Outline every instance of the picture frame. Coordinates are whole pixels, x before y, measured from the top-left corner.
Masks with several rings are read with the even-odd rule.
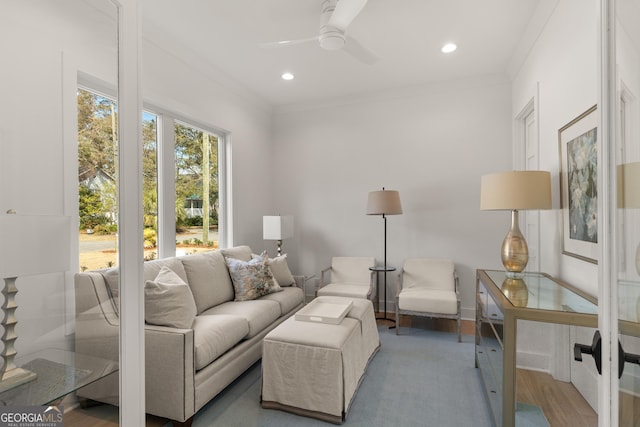
[[[562,216],[562,253],[589,262],[597,264],[598,251],[598,223],[597,210],[598,204],[597,183],[598,171],[599,117],[596,113],[598,105],[594,105],[558,130],[560,157],[560,197]]]

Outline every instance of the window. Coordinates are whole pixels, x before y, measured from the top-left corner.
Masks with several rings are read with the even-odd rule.
[[[157,152],[158,118],[155,114],[144,111],[142,117],[142,130],[143,156],[142,160],[143,188],[143,217],[144,229],[143,233],[145,253],[144,260],[149,260],[157,258],[157,251],[158,241],[157,237],[158,229],[158,160]]]
[[[177,239],[180,245],[184,247],[177,250],[178,255],[200,250],[218,247],[219,240],[218,233],[218,217],[219,197],[218,136],[214,134],[182,122],[176,121],[174,125],[175,139],[175,169],[176,206],[181,208],[176,209],[176,223]]]
[[[118,209],[117,163],[118,149],[117,124],[117,107],[115,101],[108,97],[85,89],[79,89],[77,97],[78,105],[78,187],[80,232],[79,230],[80,267],[82,271],[113,266],[117,264],[117,246],[116,242]]]
[[[219,246],[219,219],[221,192],[220,154],[224,151],[220,144],[225,140],[224,135],[193,124],[168,112],[149,108],[142,113],[142,149],[144,248],[145,261],[172,254],[176,251],[178,255],[210,250]],[[84,271],[111,267],[117,265],[118,197],[118,165],[117,106],[112,97],[84,87],[78,90],[78,186],[80,226],[79,235],[80,269]],[[176,189],[159,195],[160,181],[172,183],[166,188]],[[168,149],[162,150],[162,135],[173,135],[173,140],[165,144]],[[159,153],[163,153],[168,160],[161,162]]]

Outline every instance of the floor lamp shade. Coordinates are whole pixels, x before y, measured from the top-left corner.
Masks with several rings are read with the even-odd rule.
[[[293,236],[293,216],[263,216],[263,240],[278,240],[278,256],[281,256],[282,241]]]
[[[370,192],[368,196],[367,211],[367,215],[393,215],[402,214],[402,209],[399,194],[399,192],[394,190],[383,190]]]
[[[520,277],[528,262],[528,249],[526,241],[519,228],[518,215],[518,210],[532,210],[551,209],[551,181],[550,172],[544,171],[511,171],[484,175],[481,179],[481,191],[480,210],[511,210],[511,227],[502,244],[501,258],[509,277]]]
[[[0,393],[35,379],[35,373],[16,367],[14,360],[17,353],[14,344],[18,337],[15,331],[17,321],[15,313],[18,308],[15,299],[17,292],[16,281],[17,277],[68,271],[70,262],[70,218],[63,216],[45,216],[9,214],[0,216],[0,275],[4,280],[4,287],[2,291],[4,298],[2,309],[4,317],[1,323],[3,330],[2,340],[3,348],[2,353],[3,365],[0,371]]]

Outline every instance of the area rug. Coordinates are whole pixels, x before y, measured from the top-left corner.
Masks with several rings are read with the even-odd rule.
[[[412,328],[402,328],[403,335],[396,336],[395,331],[379,325],[381,349],[369,365],[343,426],[439,426],[470,426],[479,427],[492,425],[478,370],[474,366],[474,336],[463,336],[463,343],[458,343],[456,334]],[[276,410],[263,409],[260,405],[260,363],[257,363],[218,396],[201,409],[194,418],[193,427],[216,426],[234,427],[261,426],[285,427],[328,426],[333,424]],[[518,405],[517,426],[548,426],[540,409],[532,405]]]

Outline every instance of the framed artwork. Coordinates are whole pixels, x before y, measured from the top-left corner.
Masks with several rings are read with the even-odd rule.
[[[598,206],[597,181],[598,167],[597,161],[598,157],[599,118],[596,113],[597,104],[586,111],[559,130],[561,206],[563,220],[562,253],[597,264],[598,224],[597,210]]]

